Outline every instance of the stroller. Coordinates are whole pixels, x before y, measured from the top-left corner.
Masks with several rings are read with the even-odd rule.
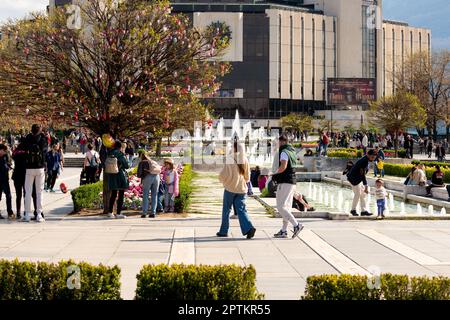
[[[88,184],[87,183],[87,177],[86,170],[83,168],[80,175],[80,186]]]

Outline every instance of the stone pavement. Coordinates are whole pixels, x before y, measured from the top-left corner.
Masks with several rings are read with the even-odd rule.
[[[221,264],[254,265],[257,271],[257,285],[259,291],[265,293],[267,299],[299,299],[303,293],[307,276],[315,274],[359,273],[367,274],[370,266],[377,266],[381,272],[402,273],[413,275],[450,275],[450,221],[330,221],[318,219],[302,219],[306,229],[296,239],[275,239],[271,236],[280,229],[281,220],[269,217],[254,198],[247,201],[250,217],[257,230],[254,240],[248,240],[241,235],[238,220],[231,220],[230,238],[216,238],[215,234],[220,226],[221,198],[222,189],[213,173],[201,173],[195,182],[197,186],[192,208],[188,218],[170,218],[161,216],[156,219],[143,219],[136,217],[120,220],[112,220],[101,217],[55,216],[44,224],[0,221],[0,258],[34,261],[56,261],[69,258],[108,265],[118,264],[122,270],[122,298],[133,299],[136,285],[136,275],[143,264],[174,263]]]

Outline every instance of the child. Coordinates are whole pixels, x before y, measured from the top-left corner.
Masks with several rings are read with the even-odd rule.
[[[174,163],[172,159],[166,159],[164,162],[164,166],[165,168],[163,180],[165,183],[166,187],[164,199],[164,206],[165,212],[175,212],[175,202],[174,204],[175,199],[178,195],[179,191],[178,190],[179,186],[178,172],[174,168]]]
[[[263,168],[260,175],[259,174],[258,181],[258,186],[260,190],[261,193],[264,188],[265,188],[268,180],[269,173],[269,169],[267,168]]]
[[[377,171],[380,172],[381,178],[385,177],[384,176],[384,161],[380,159],[374,164],[377,166]]]
[[[378,219],[382,219],[385,217],[384,214],[386,200],[387,194],[386,190],[384,186],[383,180],[377,178],[376,182],[376,186],[375,193],[378,211]]]

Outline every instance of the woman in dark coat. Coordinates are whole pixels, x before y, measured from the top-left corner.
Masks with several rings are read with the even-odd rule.
[[[128,174],[126,170],[130,167],[124,153],[121,151],[122,145],[121,141],[116,141],[114,149],[108,153],[108,157],[115,157],[117,160],[118,168],[119,170],[117,174],[109,174],[108,186],[111,193],[110,201],[109,206],[108,217],[113,218],[123,218],[127,217],[120,213],[123,206],[124,198],[124,194],[127,189],[128,191],[129,185]],[[113,213],[113,208],[117,198],[117,213],[115,216]]]

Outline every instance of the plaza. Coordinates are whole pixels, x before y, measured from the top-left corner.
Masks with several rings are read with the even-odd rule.
[[[450,148],[450,51],[446,48],[434,49],[431,29],[411,17],[411,23],[392,19],[384,9],[389,0],[237,0],[176,0],[164,3],[149,1],[49,0],[42,11],[7,22],[0,22],[0,300],[259,300],[450,300]]]
[[[122,286],[121,291],[123,299],[133,299],[136,285],[136,275],[144,264],[176,263],[195,264],[221,264],[254,265],[257,272],[257,288],[268,299],[283,299],[298,300],[303,295],[307,276],[325,274],[369,274],[375,270],[384,273],[437,276],[450,276],[450,220],[442,221],[425,220],[375,221],[337,221],[307,218],[301,219],[306,229],[295,239],[273,239],[271,235],[279,229],[280,220],[267,214],[263,206],[253,198],[248,199],[247,208],[257,230],[255,238],[249,242],[240,233],[237,220],[231,220],[230,238],[220,239],[215,236],[221,221],[221,198],[223,191],[215,174],[199,172],[200,178],[194,183],[199,187],[194,195],[193,204],[187,217],[159,217],[155,220],[141,219],[137,214],[124,220],[113,220],[97,216],[71,216],[72,202],[69,194],[44,194],[46,220],[45,224],[0,221],[2,240],[0,247],[0,259],[19,259],[25,261],[40,261],[55,262],[66,259],[89,262],[96,264],[119,265],[122,270]],[[62,178],[73,188],[77,183],[72,178],[74,171],[67,169]]]

